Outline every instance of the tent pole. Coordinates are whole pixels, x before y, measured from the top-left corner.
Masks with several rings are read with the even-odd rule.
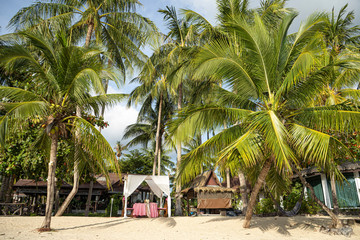
[[[124,184],[124,188],[123,192],[125,201],[124,206],[124,218],[127,218],[127,182],[125,179]]]
[[[168,217],[171,217],[171,198],[169,194],[167,198],[168,204]]]

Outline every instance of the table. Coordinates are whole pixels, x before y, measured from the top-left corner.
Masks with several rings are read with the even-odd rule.
[[[135,203],[133,206],[133,210],[132,215],[136,217],[137,216],[147,216],[151,218],[155,218],[158,217],[158,212],[157,203],[156,203],[150,202],[152,203]]]

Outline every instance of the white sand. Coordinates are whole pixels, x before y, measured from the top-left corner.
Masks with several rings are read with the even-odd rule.
[[[327,240],[328,239],[338,240],[350,238],[343,236],[333,236],[319,232],[320,225],[330,225],[330,217],[311,217],[299,216],[291,218],[283,217],[254,217],[252,221],[252,225],[250,229],[246,229],[242,228],[243,217],[237,217],[203,216],[204,217],[185,217],[163,218],[150,219],[146,218],[126,218],[128,219],[118,218],[80,217],[53,217],[51,227],[55,230],[51,232],[39,233],[35,229],[41,225],[44,217],[0,217],[0,239],[59,239],[63,240],[82,239],[86,240],[105,239],[183,239],[194,239],[198,240],[203,239],[250,239],[254,240],[305,239]],[[360,224],[351,225],[355,232],[350,239],[360,239]]]

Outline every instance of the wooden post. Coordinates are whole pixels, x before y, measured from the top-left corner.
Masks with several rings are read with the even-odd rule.
[[[190,213],[189,199],[187,196],[187,206],[188,216],[192,215]]]

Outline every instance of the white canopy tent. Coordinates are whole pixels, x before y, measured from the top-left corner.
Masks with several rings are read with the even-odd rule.
[[[167,197],[168,217],[171,217],[171,207],[170,188],[169,177],[167,176],[142,175],[135,175],[129,174],[125,179],[124,184],[124,188],[123,192],[125,199],[124,214],[124,218],[128,217],[127,216],[127,199],[138,187],[144,180],[149,186],[156,196],[162,199],[163,193],[167,195]]]

